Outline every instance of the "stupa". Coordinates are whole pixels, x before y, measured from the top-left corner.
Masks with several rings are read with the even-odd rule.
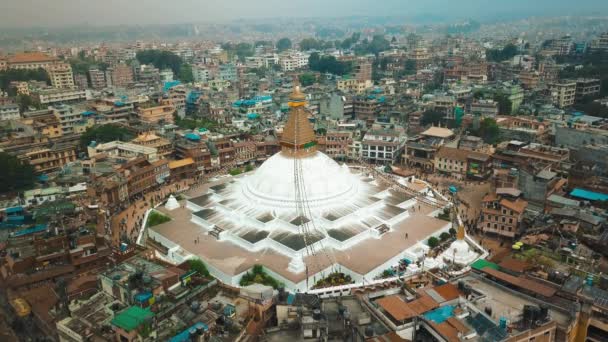
[[[305,272],[303,259],[311,253],[325,249],[345,250],[369,238],[377,238],[408,217],[408,209],[417,202],[410,196],[391,190],[385,185],[381,185],[356,170],[352,170],[345,164],[341,165],[317,149],[316,137],[306,109],[305,95],[296,87],[289,99],[289,116],[280,139],[282,150],[265,161],[254,173],[235,178],[226,183],[212,186],[206,194],[188,201],[186,206],[193,212],[191,221],[197,224],[221,241],[229,241],[249,251],[259,251],[270,248],[292,259],[287,270],[293,273]]]
[[[468,243],[465,238],[466,235],[464,225],[458,213],[458,202],[455,188],[451,187],[450,190],[454,199],[451,210],[451,215],[452,227],[456,229],[456,240],[442,253],[440,257],[443,261],[457,265],[464,266],[474,262],[480,255]]]

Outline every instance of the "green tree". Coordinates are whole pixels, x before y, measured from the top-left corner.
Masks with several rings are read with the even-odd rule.
[[[81,135],[80,140],[81,146],[84,147],[88,146],[92,141],[96,141],[98,143],[104,143],[117,140],[124,141],[128,141],[134,139],[134,134],[125,127],[109,124],[105,124],[107,125],[96,126],[88,128],[85,133]]]
[[[405,62],[404,67],[404,71],[405,75],[411,75],[416,73],[416,64],[415,60],[409,59],[408,58]]]
[[[288,38],[282,38],[277,41],[276,46],[276,47],[280,53],[281,52],[292,48],[292,43],[290,39]]]
[[[168,68],[172,70],[174,74],[178,75],[183,61],[181,57],[172,52],[164,50],[159,50],[151,49],[137,52],[136,59],[142,64],[152,64],[157,68],[162,70]]]
[[[343,62],[339,61],[333,56],[320,56],[317,52],[310,54],[309,61],[309,69],[323,73],[331,73],[337,75],[344,75],[348,73],[352,70],[352,63],[348,62]]]
[[[190,259],[188,262],[189,266],[192,271],[195,271],[201,275],[205,277],[209,277],[211,275],[210,274],[206,266],[203,262],[203,261],[197,258],[193,259]]]
[[[48,73],[42,68],[32,70],[12,69],[8,69],[0,72],[0,90],[9,91],[10,83],[14,81],[29,81],[33,80],[47,82],[45,83],[50,84],[50,79]]]
[[[486,50],[486,59],[490,61],[497,62],[501,62],[512,58],[518,54],[519,52],[518,48],[512,44],[508,44],[502,49],[490,49]]]
[[[430,248],[434,248],[438,246],[439,244],[439,239],[436,237],[430,237],[427,242],[427,243]]]
[[[17,157],[16,157],[4,152],[0,152],[0,193],[23,190],[31,187],[36,183],[35,168],[28,164],[22,164]]]
[[[451,236],[448,232],[444,232],[440,234],[440,240],[443,242],[448,240],[448,238],[449,240]]]
[[[33,106],[37,108],[38,108],[37,104],[36,104],[31,96],[26,94],[20,94],[16,96],[16,101],[19,106],[20,112],[23,113],[27,111],[29,107]]]
[[[443,113],[439,111],[432,110],[428,110],[423,113],[421,120],[421,124],[424,126],[431,125],[438,125],[443,122],[444,119],[446,115]]]
[[[299,80],[300,84],[304,87],[309,86],[315,83],[316,82],[316,78],[314,74],[310,73],[304,73],[299,75]]]
[[[299,46],[301,51],[304,51],[316,49],[319,50],[325,48],[325,42],[323,41],[319,41],[313,38],[305,38],[300,42]]]
[[[497,93],[494,97],[494,102],[495,100],[498,104],[499,112],[501,115],[511,115],[512,113],[512,101],[505,95],[501,93]]]
[[[190,83],[194,82],[194,80],[193,71],[191,65],[185,63],[183,64],[182,64],[179,71],[178,78],[181,82],[186,83]]]
[[[499,127],[494,119],[490,118],[485,118],[480,124],[479,131],[479,135],[486,143],[491,144],[495,144],[499,141],[500,137],[500,131]]]

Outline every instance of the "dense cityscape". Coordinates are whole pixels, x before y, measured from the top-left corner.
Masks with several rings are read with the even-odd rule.
[[[460,20],[422,15],[406,17],[364,17],[248,19],[220,23],[58,27],[0,29],[0,341],[172,341],[411,341],[606,342],[608,334],[608,16],[512,16]]]

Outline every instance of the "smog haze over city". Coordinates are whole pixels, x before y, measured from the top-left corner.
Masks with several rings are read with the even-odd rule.
[[[523,342],[608,341],[608,0],[0,0],[0,342],[59,342],[108,341],[127,342],[285,342]]]

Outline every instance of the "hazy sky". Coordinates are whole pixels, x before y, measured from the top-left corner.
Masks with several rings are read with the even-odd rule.
[[[282,16],[297,17],[329,17],[358,15],[381,16],[402,16],[426,14],[448,15],[481,19],[485,16],[503,13],[521,13],[535,15],[604,14],[608,13],[608,0],[417,0],[0,0],[0,26],[6,27],[15,26],[21,27],[36,26],[64,26],[84,24],[96,25],[172,23],[219,21],[232,20],[242,18],[266,18]]]

